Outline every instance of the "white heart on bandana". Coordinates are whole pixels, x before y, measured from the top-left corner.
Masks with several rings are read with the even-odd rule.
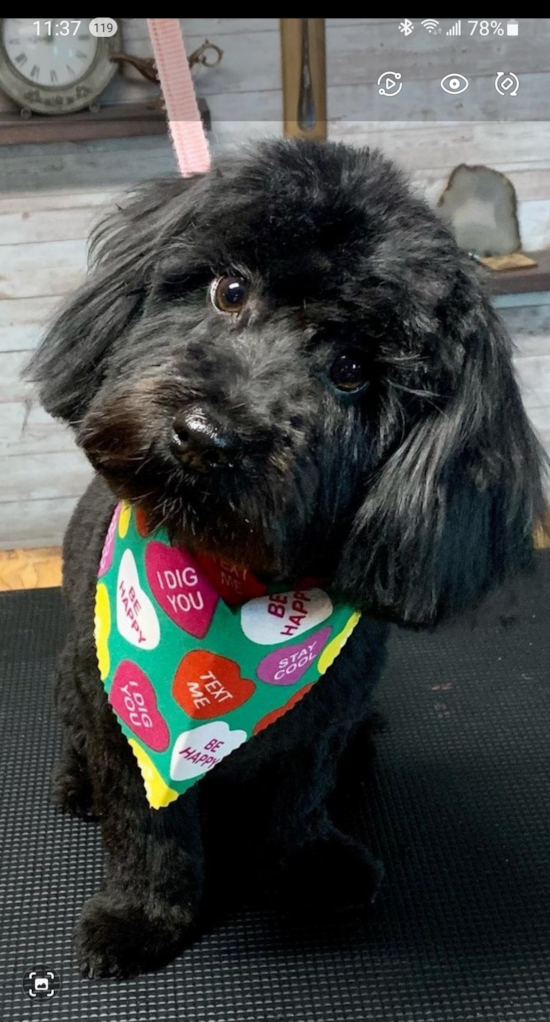
[[[174,781],[182,781],[201,776],[246,741],[247,735],[244,730],[232,730],[225,721],[218,720],[181,733],[176,740],[171,757],[170,776]]]
[[[120,563],[117,580],[116,614],[118,631],[129,643],[138,648],[149,650],[153,649],[158,645],[160,638],[160,627],[156,612],[150,599],[141,586],[133,553],[128,548],[123,554]]]
[[[295,639],[327,619],[331,615],[333,607],[330,597],[322,590],[317,588],[298,590],[258,597],[250,601],[241,608],[241,624],[243,632],[253,642],[265,645],[273,645]]]

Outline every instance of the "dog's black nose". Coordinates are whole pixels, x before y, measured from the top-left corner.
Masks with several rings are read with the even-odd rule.
[[[236,431],[199,405],[194,405],[175,417],[173,425],[173,449],[183,463],[200,471],[204,471],[221,467],[232,467],[241,453],[242,445],[241,439]]]

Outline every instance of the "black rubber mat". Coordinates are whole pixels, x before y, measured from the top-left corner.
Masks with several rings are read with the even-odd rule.
[[[0,594],[1,819],[0,870],[0,1017],[3,1022],[271,1022],[474,1022],[547,1022],[550,1017],[550,555],[540,554],[538,575],[491,599],[477,616],[429,635],[393,632],[390,661],[379,691],[379,705],[388,723],[377,740],[378,754],[372,778],[358,786],[351,802],[358,829],[369,829],[387,874],[370,923],[359,917],[337,922],[289,924],[268,911],[244,911],[219,924],[164,971],[128,982],[80,980],[72,956],[72,931],[80,906],[101,880],[102,856],[97,826],[64,818],[48,807],[48,779],[59,742],[59,730],[51,711],[49,686],[55,653],[63,637],[62,613],[58,591]],[[59,974],[60,988],[51,999],[31,999],[22,987],[26,971],[47,969]],[[354,757],[361,764],[361,742]]]

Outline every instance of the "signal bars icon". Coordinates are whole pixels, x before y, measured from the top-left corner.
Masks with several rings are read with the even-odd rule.
[[[451,36],[461,36],[461,20],[458,20],[450,29],[446,31],[446,35]]]

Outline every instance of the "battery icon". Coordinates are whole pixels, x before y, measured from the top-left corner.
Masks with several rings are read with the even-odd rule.
[[[517,21],[508,21],[506,28],[506,32],[507,36],[518,36],[519,32],[519,25]]]

